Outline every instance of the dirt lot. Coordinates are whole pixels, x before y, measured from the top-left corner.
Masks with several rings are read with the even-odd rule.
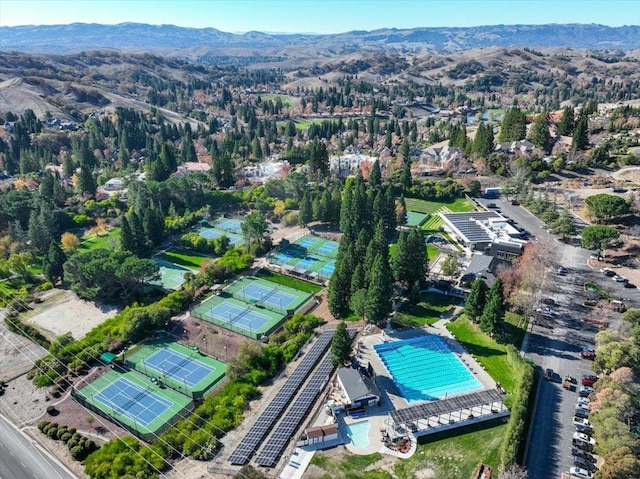
[[[60,289],[54,289],[42,295],[43,302],[36,305],[35,309],[24,316],[23,319],[39,328],[50,340],[70,331],[75,339],[81,339],[93,328],[107,319],[116,315],[120,311],[116,307],[107,305],[97,306],[91,302],[81,300],[72,291]]]
[[[2,358],[2,363],[0,369],[0,380],[8,381],[29,371],[33,366],[33,362],[47,354],[45,349],[21,336],[11,332],[7,328],[4,322],[4,313],[0,311],[0,358]]]

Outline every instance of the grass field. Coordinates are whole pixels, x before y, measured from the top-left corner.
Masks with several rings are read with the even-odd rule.
[[[430,201],[413,198],[406,198],[405,201],[407,211],[413,211],[426,214],[431,214],[442,208],[447,209],[452,212],[463,212],[472,211],[475,207],[465,198],[459,198],[452,202],[440,202]]]
[[[80,238],[81,243],[79,248],[86,250],[90,250],[102,248],[112,248],[114,243],[116,248],[119,248],[120,232],[120,227],[114,228],[105,235],[100,236],[92,235],[87,235]]]
[[[290,287],[307,293],[316,294],[322,290],[321,286],[302,280],[285,275],[279,274],[262,268],[256,275],[258,277],[281,285]]]
[[[440,251],[435,245],[431,244],[427,244],[427,253],[429,261],[431,261],[435,259],[440,255]]]
[[[285,97],[277,95],[267,95],[262,97],[263,102],[264,101],[268,101],[270,100],[275,103],[276,102],[279,97],[283,105],[286,108],[290,108],[294,105],[293,104],[290,100]]]
[[[405,305],[399,312],[397,322],[404,326],[415,327],[420,327],[426,325],[431,325],[438,321],[441,315],[449,311],[460,302],[458,298],[434,293],[426,293],[421,296],[421,301],[416,305]]]
[[[507,342],[499,342],[480,331],[479,326],[471,322],[464,316],[447,325],[447,328],[456,338],[476,359],[486,370],[495,381],[500,382],[507,391],[513,392],[516,381],[516,375],[508,361],[507,354]],[[506,314],[504,328],[505,332],[504,337],[519,350],[526,331],[526,324],[521,324],[521,317],[511,313]]]
[[[157,255],[159,259],[182,266],[193,269],[199,269],[204,262],[211,260],[211,258],[188,252],[184,250],[171,249],[161,254]]]

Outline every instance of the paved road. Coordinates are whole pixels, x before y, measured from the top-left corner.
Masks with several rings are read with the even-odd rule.
[[[32,440],[19,431],[2,416],[0,416],[0,479],[76,479],[76,477],[68,472],[64,468],[35,446]]]
[[[572,246],[558,241],[545,231],[541,221],[521,207],[512,205],[505,200],[480,200],[481,203],[494,202],[501,211],[538,238],[551,239],[556,248],[558,264],[570,270],[566,276],[557,275],[554,269],[548,272],[548,289],[541,297],[553,299],[557,306],[552,308],[560,314],[553,318],[538,318],[531,330],[526,356],[540,366],[540,371],[550,367],[556,374],[553,381],[541,381],[533,420],[526,466],[531,479],[557,478],[573,465],[573,458],[570,454],[572,437],[575,431],[572,420],[578,395],[576,391],[567,391],[562,388],[561,381],[565,375],[570,375],[580,380],[582,375],[591,373],[591,361],[580,359],[579,352],[583,346],[593,346],[597,329],[581,320],[590,310],[582,305],[585,282],[595,282],[614,298],[625,298],[631,307],[640,307],[640,291],[626,289],[588,266],[589,252],[578,246]],[[614,326],[620,319],[620,313],[606,312],[607,316]]]

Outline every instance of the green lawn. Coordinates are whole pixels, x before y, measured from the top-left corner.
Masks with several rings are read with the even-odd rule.
[[[505,341],[500,343],[479,330],[479,326],[473,323],[463,316],[446,326],[449,330],[465,348],[469,352],[473,355],[495,381],[500,382],[505,389],[511,393],[514,389],[517,374],[509,363],[507,356],[507,341],[511,341],[518,350],[526,331],[526,322],[521,324],[521,317],[511,313],[506,313],[503,337]]]
[[[435,245],[430,243],[431,244],[427,244],[426,249],[427,247],[427,253],[429,261],[431,261],[437,258],[440,254],[440,250]]]
[[[415,454],[409,459],[397,461],[393,468],[397,479],[411,479],[422,476],[419,471],[433,470],[433,474],[427,477],[436,477],[440,479],[456,479],[473,477],[474,471],[480,462],[495,467],[499,465],[499,450],[506,428],[507,419],[503,418],[469,426],[451,431],[425,436],[419,439],[419,443]]]
[[[322,290],[321,286],[303,280],[280,274],[265,269],[261,269],[256,275],[257,277],[265,279],[274,283],[293,288],[307,293],[316,294]]]
[[[114,244],[119,248],[120,231],[120,227],[114,228],[105,235],[98,236],[94,235],[87,235],[80,238],[80,248],[86,250],[90,250],[102,248],[112,248]]]
[[[162,254],[156,255],[159,259],[189,268],[194,269],[199,269],[204,262],[212,260],[211,258],[180,250],[171,249]]]
[[[452,212],[463,212],[472,211],[475,209],[474,205],[465,198],[459,198],[452,202],[442,202],[430,201],[413,198],[406,198],[405,201],[407,211],[413,211],[426,214],[430,214],[442,208],[446,208]]]
[[[421,295],[421,301],[416,305],[407,304],[403,306],[398,315],[398,320],[393,322],[399,323],[404,326],[419,327],[426,325],[431,325],[438,321],[441,315],[451,310],[454,306],[459,304],[459,299],[454,297],[433,293],[426,293]]]
[[[293,104],[290,100],[285,97],[277,95],[267,95],[262,97],[262,101],[267,101],[271,100],[274,104],[279,97],[281,101],[284,108],[290,108],[294,105]]]
[[[374,465],[382,459],[382,455],[379,453],[363,456],[359,455],[349,455],[341,459],[335,459],[325,456],[322,451],[318,451],[311,460],[311,464],[316,466],[327,472],[321,476],[321,479],[392,479],[392,475],[388,472],[381,470]]]

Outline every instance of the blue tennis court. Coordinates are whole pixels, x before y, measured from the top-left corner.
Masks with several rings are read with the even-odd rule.
[[[145,367],[152,369],[160,375],[169,376],[184,383],[189,387],[193,387],[200,382],[215,369],[179,352],[166,348],[164,348],[144,359],[143,363]]]
[[[317,240],[314,238],[309,237],[305,237],[295,242],[297,243],[294,244],[297,244],[303,247],[307,248],[315,244]]]
[[[336,243],[326,243],[322,246],[318,250],[314,252],[322,256],[334,257],[336,253],[338,248],[338,244]]]
[[[298,300],[298,297],[292,294],[277,290],[277,288],[270,288],[261,284],[251,283],[244,287],[238,294],[242,298],[246,298],[264,303],[284,309]]]
[[[314,268],[314,264],[319,261],[318,259],[311,257],[307,256],[302,260],[295,264],[296,269],[303,270],[313,270]]]
[[[124,378],[119,378],[97,394],[93,395],[94,400],[99,402],[117,414],[121,414],[144,426],[148,425],[171,407],[172,403],[164,399],[158,395]]]
[[[213,239],[218,238],[224,235],[229,239],[231,245],[235,245],[242,241],[242,237],[239,235],[214,228],[203,228],[198,231],[199,235],[207,239]]]
[[[235,325],[250,331],[254,331],[260,328],[271,319],[269,316],[253,311],[248,308],[244,308],[228,302],[224,302],[215,306],[205,314],[218,320]]]
[[[333,273],[335,269],[335,261],[331,261],[324,266],[318,271],[318,275],[323,278],[330,278]]]

